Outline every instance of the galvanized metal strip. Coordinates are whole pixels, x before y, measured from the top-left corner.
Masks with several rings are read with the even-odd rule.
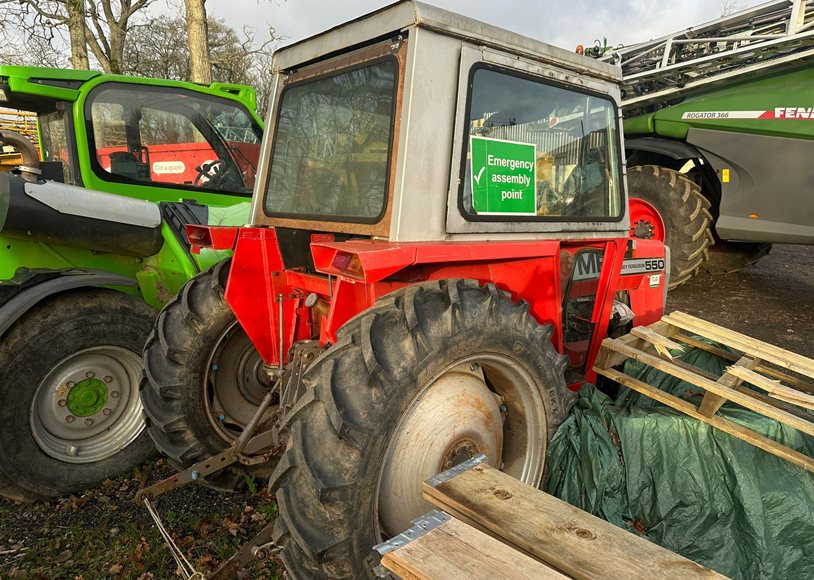
[[[455,477],[485,462],[487,459],[485,455],[480,454],[429,479],[425,483],[431,487],[435,487],[450,480]]]

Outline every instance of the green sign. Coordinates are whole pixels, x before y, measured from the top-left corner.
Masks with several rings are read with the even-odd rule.
[[[474,211],[479,214],[536,215],[536,146],[532,144],[471,136],[471,180]]]

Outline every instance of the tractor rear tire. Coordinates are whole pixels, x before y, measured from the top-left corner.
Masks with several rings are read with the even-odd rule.
[[[93,288],[69,291],[46,299],[21,317],[4,336],[0,350],[0,461],[0,494],[18,501],[27,502],[66,495],[83,490],[142,463],[156,452],[145,428],[138,392],[142,371],[141,352],[156,312],[142,301],[116,291]]]
[[[707,273],[715,275],[737,272],[755,264],[762,258],[769,254],[773,244],[738,242],[718,242],[715,247],[709,254],[709,260],[704,264],[703,269]]]
[[[470,280],[449,280],[411,286],[391,293],[341,327],[336,343],[323,353],[304,374],[308,389],[281,424],[288,445],[271,478],[279,509],[273,536],[289,574],[295,578],[372,578],[378,557],[371,547],[407,528],[411,519],[431,509],[420,497],[421,481],[483,452],[490,463],[534,486],[542,482],[546,444],[564,419],[577,396],[566,388],[564,376],[567,359],[553,349],[551,325],[541,325],[530,315],[528,303],[514,303],[508,293]]]
[[[230,263],[227,259],[192,278],[162,310],[144,348],[145,379],[141,394],[149,432],[156,446],[176,469],[181,470],[222,451],[234,441],[259,404],[269,385],[261,384],[257,376],[262,370],[262,361],[225,300],[225,289]],[[266,465],[249,468],[235,464],[198,481],[210,487],[224,491],[232,491],[243,486],[249,476],[268,477],[272,468]]]
[[[713,219],[709,211],[710,201],[703,196],[699,185],[684,175],[672,169],[653,165],[633,166],[627,169],[627,178],[630,197],[642,199],[652,205],[659,213],[664,223],[665,237],[664,241],[670,248],[671,256],[669,289],[674,289],[687,281],[699,271],[708,258],[709,248],[713,243],[711,228]]]

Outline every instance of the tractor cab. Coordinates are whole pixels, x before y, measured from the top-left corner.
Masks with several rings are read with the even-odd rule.
[[[258,176],[252,215],[252,230],[277,237],[283,268],[344,281],[380,282],[412,275],[425,280],[448,259],[456,263],[467,252],[481,253],[487,248],[503,248],[507,257],[516,252],[547,252],[551,259],[523,291],[545,293],[545,300],[529,300],[534,315],[557,322],[554,341],[571,356],[570,382],[577,383],[591,373],[586,364],[605,332],[605,306],[614,303],[608,287],[598,290],[604,262],[608,281],[626,253],[626,273],[637,278],[619,278],[620,292],[641,284],[641,274],[649,274],[645,293],[622,298],[641,321],[653,319],[664,302],[663,252],[647,262],[629,260],[650,245],[627,243],[628,221],[619,109],[618,68],[422,4],[402,2],[324,34],[276,52],[273,105],[263,153],[265,166]],[[234,280],[228,290],[238,317],[269,363],[279,363],[278,338],[252,304],[243,305],[240,288],[256,286],[257,280]],[[321,323],[323,343],[330,341],[347,316],[337,313]],[[496,258],[486,252],[472,267]],[[431,263],[420,263],[428,253],[436,253]]]
[[[293,577],[363,578],[372,575],[372,546],[399,533],[428,508],[420,495],[423,480],[481,454],[494,466],[527,483],[539,486],[544,473],[546,444],[575,401],[573,389],[596,378],[592,367],[604,337],[626,325],[654,323],[662,314],[666,291],[664,244],[648,240],[629,240],[617,68],[426,4],[402,1],[275,52],[272,102],[254,190],[250,225],[240,228],[188,226],[193,248],[235,249],[230,269],[200,275],[161,316],[162,326],[144,352],[150,386],[141,392],[154,440],[187,470],[142,492],[147,499],[193,479],[221,486],[240,477],[239,464],[259,475],[275,449],[286,448],[270,477],[281,512],[274,527],[251,544],[254,555],[276,545]],[[238,322],[263,362],[250,373],[262,398],[250,420],[237,412],[252,405],[247,386],[220,391],[206,378],[222,371],[223,338]],[[214,447],[206,429],[216,430],[226,442]]]

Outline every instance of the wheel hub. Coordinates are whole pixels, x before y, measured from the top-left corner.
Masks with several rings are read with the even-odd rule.
[[[391,441],[389,458],[383,467],[379,498],[379,518],[386,532],[393,534],[409,526],[410,521],[428,509],[428,505],[420,495],[423,481],[478,454],[485,454],[489,464],[500,468],[503,445],[503,423],[498,396],[488,389],[481,373],[450,370],[439,377],[415,400],[402,417]]]
[[[634,223],[632,229],[634,237],[641,239],[650,239],[654,237],[655,228],[652,223],[643,219],[640,219]]]
[[[81,381],[73,386],[68,393],[66,400],[68,411],[74,415],[81,417],[85,417],[93,415],[102,410],[108,398],[108,393],[106,384],[101,380],[94,378],[89,378]]]
[[[52,367],[40,383],[32,403],[30,418],[32,434],[39,447],[51,457],[69,463],[83,463],[97,461],[113,455],[130,443],[140,434],[144,427],[141,404],[138,395],[138,385],[141,373],[141,356],[121,347],[105,346],[88,348],[70,355]]]
[[[272,385],[263,366],[263,362],[253,344],[236,320],[219,338],[209,359],[208,370],[204,379],[204,404],[209,421],[223,441],[232,442],[239,435],[242,429],[251,419],[256,409]]]

